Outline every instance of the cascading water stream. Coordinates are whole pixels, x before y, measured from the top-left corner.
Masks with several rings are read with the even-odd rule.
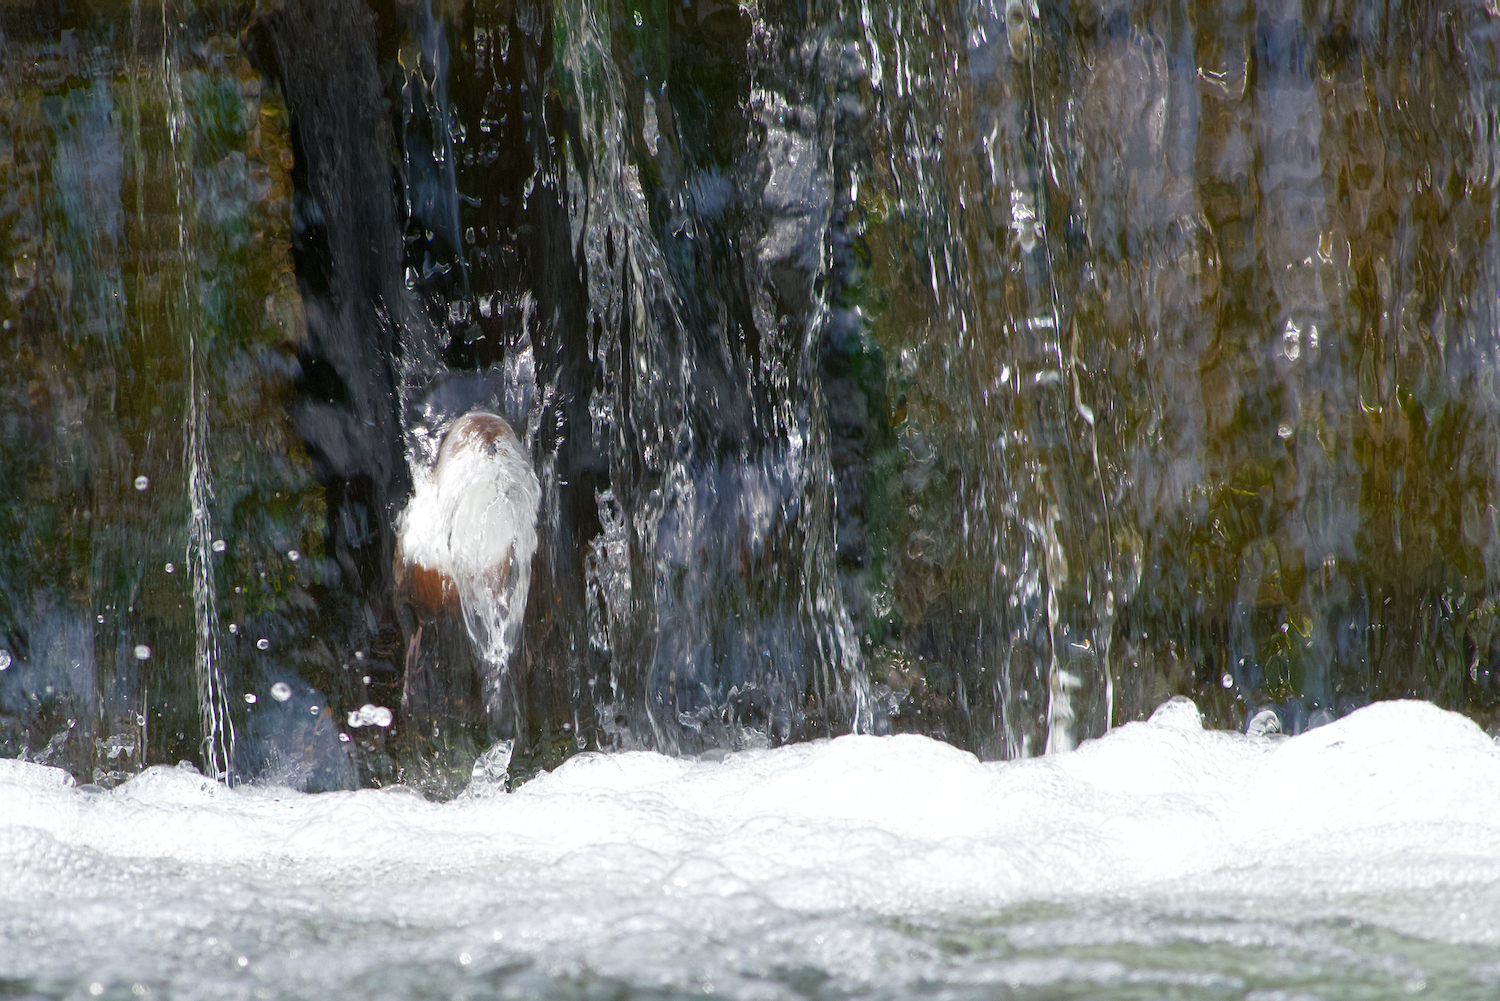
[[[112,785],[149,761],[193,758],[207,773],[328,788],[407,781],[452,796],[486,746],[512,740],[521,778],[589,748],[711,751],[851,732],[924,732],[997,759],[1065,749],[1186,693],[1219,725],[1298,731],[1390,694],[1424,694],[1487,721],[1496,707],[1495,472],[1492,17],[1481,3],[1407,14],[1265,2],[1214,10],[1174,2],[772,5],[283,3],[248,9],[135,3],[117,13],[6,14],[6,343],[13,359],[5,476],[22,491],[6,510],[4,746]],[[515,637],[496,648],[412,614],[399,586],[399,523],[456,418],[477,410],[507,421],[537,478],[536,550]]]
[[[175,25],[170,3],[163,2],[161,13],[162,86],[165,96],[169,135],[170,176],[177,220],[177,247],[181,278],[180,293],[165,309],[168,330],[186,346],[187,392],[183,452],[190,516],[183,568],[191,575],[196,634],[194,661],[198,705],[203,737],[202,759],[208,776],[226,781],[232,776],[235,737],[220,662],[218,643],[219,622],[212,550],[214,536],[210,505],[212,492],[208,412],[211,402],[203,383],[204,374],[199,358],[199,340],[204,337],[203,319],[194,308],[188,266],[196,258],[190,235],[190,221],[196,216],[185,176],[189,122],[180,77],[175,67]]]

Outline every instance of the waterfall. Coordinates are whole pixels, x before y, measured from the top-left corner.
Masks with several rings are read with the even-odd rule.
[[[0,753],[63,763],[83,779],[112,786],[152,762],[190,760],[215,779],[280,781],[311,790],[406,783],[449,798],[480,772],[522,781],[591,749],[708,754],[850,734],[925,733],[994,760],[1070,750],[1183,694],[1217,727],[1300,733],[1388,696],[1420,695],[1491,726],[1500,710],[1497,338],[1494,16],[1479,0],[1430,11],[1256,0],[1208,8],[1178,0],[615,4],[283,2],[255,5],[137,1],[119,9],[6,11],[0,70],[4,398],[0,514]],[[534,543],[517,541],[502,585],[473,572],[457,610],[418,609],[403,526],[422,513],[446,435],[469,414],[509,427],[515,453],[430,510],[449,513],[534,493]]]
[[[0,3],[0,994],[32,998],[379,997],[1053,998],[1493,997],[1500,982],[1500,53],[1500,0],[133,0]]]

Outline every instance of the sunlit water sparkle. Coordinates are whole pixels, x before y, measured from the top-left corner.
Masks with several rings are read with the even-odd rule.
[[[322,998],[720,996],[763,999],[863,996],[1107,998],[1494,997],[1500,978],[1500,748],[1471,722],[1422,703],[1381,703],[1293,739],[1201,730],[1191,704],[1174,699],[1146,723],[1128,724],[1068,755],[992,764],[921,736],[854,737],[690,761],[643,753],[580,756],[518,789],[434,804],[402,789],[309,795],[271,787],[222,788],[187,769],[153,768],[111,792],[75,787],[61,770],[0,761],[0,991],[7,997]]]

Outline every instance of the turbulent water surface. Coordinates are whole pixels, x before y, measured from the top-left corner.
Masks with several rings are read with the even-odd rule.
[[[155,767],[112,791],[75,787],[61,770],[13,762],[0,773],[0,985],[9,997],[315,998],[646,997],[1224,998],[1494,997],[1500,971],[1500,749],[1468,720],[1417,702],[1379,704],[1300,737],[1255,737],[1203,730],[1194,706],[1178,699],[1068,756],[991,765],[927,737],[859,737],[691,760],[641,752],[583,756],[509,794],[496,788],[440,805],[399,790],[311,795],[271,788],[226,790],[187,768]]]

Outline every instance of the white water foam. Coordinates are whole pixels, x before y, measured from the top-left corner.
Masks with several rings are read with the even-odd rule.
[[[1446,997],[1490,997],[1500,990],[1500,748],[1470,721],[1419,702],[1381,703],[1293,739],[1202,731],[1192,704],[1174,699],[1147,722],[1126,725],[1068,755],[993,765],[925,737],[856,737],[696,761],[639,753],[582,755],[514,792],[435,805],[402,790],[308,795],[272,788],[225,789],[188,770],[155,767],[110,793],[78,789],[57,769],[0,761],[0,984],[9,996],[362,997],[605,996],[656,993],[772,998],[815,996],[1360,997],[1423,991]]]

